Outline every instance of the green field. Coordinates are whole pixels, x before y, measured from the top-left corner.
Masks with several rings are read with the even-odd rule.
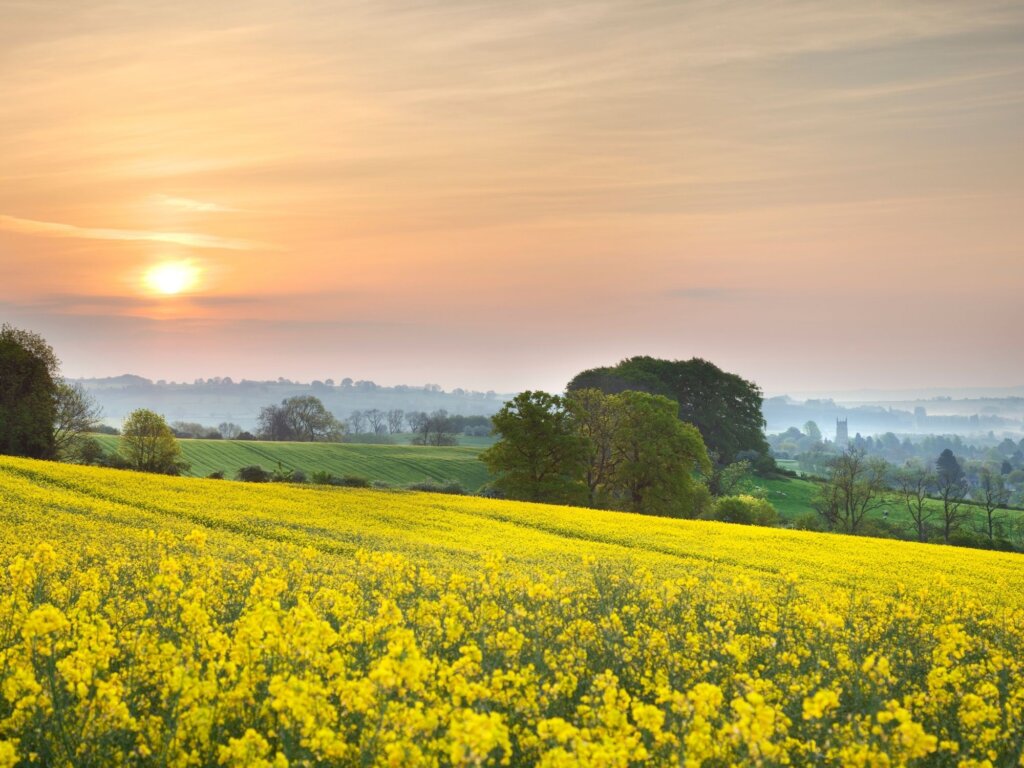
[[[231,479],[242,466],[259,465],[268,470],[276,469],[279,463],[284,470],[300,470],[308,476],[320,470],[338,476],[356,476],[395,486],[424,482],[456,482],[472,494],[489,481],[488,471],[479,459],[479,454],[492,442],[492,438],[466,438],[475,444],[448,447],[430,447],[395,444],[303,443],[180,439],[184,456],[191,466],[189,475],[203,477],[221,470]],[[765,489],[768,499],[778,510],[783,526],[814,514],[812,503],[817,484],[807,479],[777,476],[772,478],[752,477],[752,485]],[[884,521],[905,530],[905,535],[912,538],[911,519],[902,503],[893,497],[888,505],[871,513],[869,519]],[[970,518],[963,527],[969,530],[981,529],[984,516],[980,508],[970,507]],[[114,450],[120,438],[100,435],[96,436],[107,450]],[[939,502],[932,501],[932,525],[938,524],[941,518]],[[1022,513],[1017,510],[998,512],[1008,522],[1016,521]]]
[[[284,470],[301,470],[308,475],[321,470],[337,476],[357,476],[394,485],[403,485],[427,481],[440,482],[455,481],[472,493],[489,480],[487,470],[477,457],[483,449],[479,446],[429,447],[420,446],[323,443],[304,443],[181,439],[180,443],[185,459],[191,466],[189,475],[203,477],[221,470],[228,477],[233,477],[240,467],[258,465],[268,470],[276,469],[279,463]],[[116,449],[119,437],[98,435],[98,439],[108,451]]]

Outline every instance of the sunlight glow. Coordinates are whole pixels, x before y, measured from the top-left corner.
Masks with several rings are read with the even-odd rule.
[[[181,261],[177,262],[167,262],[156,265],[145,273],[144,282],[151,291],[168,296],[178,295],[195,287],[200,277],[200,269],[190,261]]]

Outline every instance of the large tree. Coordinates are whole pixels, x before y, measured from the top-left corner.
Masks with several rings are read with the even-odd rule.
[[[272,405],[262,408],[257,418],[259,435],[262,439],[274,441],[295,441],[306,442],[339,440],[344,428],[317,397],[309,395],[288,398],[282,401],[280,405]]]
[[[697,358],[673,361],[641,356],[625,360],[615,366],[591,369],[578,374],[568,385],[569,392],[581,389],[596,388],[610,394],[631,390],[663,395],[678,403],[678,416],[681,421],[693,424],[700,432],[708,450],[720,464],[732,463],[741,451],[753,451],[766,456],[768,448],[763,431],[765,423],[761,411],[763,397],[759,386],[734,374],[726,372],[706,360]]]
[[[182,461],[180,445],[163,417],[148,409],[137,409],[130,414],[123,425],[120,446],[120,453],[130,468],[142,471],[166,474],[178,474],[188,466]]]
[[[611,398],[616,415],[612,443],[612,466],[606,485],[608,494],[620,500],[622,508],[638,513],[671,516],[689,516],[693,508],[694,489],[698,486],[693,473],[710,470],[710,460],[699,431],[692,425],[681,422],[677,417],[675,403],[666,397],[633,391],[625,391]]]
[[[293,396],[282,401],[288,423],[296,440],[312,442],[317,441],[328,441],[340,439],[342,427],[330,411],[326,408],[320,399],[311,395]]]
[[[499,435],[498,441],[480,456],[496,478],[493,486],[509,498],[558,503],[572,503],[582,501],[586,495],[582,478],[586,457],[586,441],[580,434],[572,414],[562,397],[538,391],[527,391],[508,401],[492,419],[495,433]]]
[[[56,403],[57,383],[46,355],[32,343],[26,343],[25,333],[5,325],[0,333],[0,453],[27,457],[49,459],[55,456],[54,424],[56,417]]]

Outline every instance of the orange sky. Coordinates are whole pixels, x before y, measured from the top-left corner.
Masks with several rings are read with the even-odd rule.
[[[672,357],[705,356],[778,392],[838,388],[1024,383],[1024,360],[1019,353],[1024,277],[1024,9],[1019,2],[735,2],[613,0],[575,3],[436,0],[225,3],[187,0],[133,3],[72,0],[5,4],[0,54],[0,318],[45,333],[72,375],[136,374],[178,380],[209,376],[360,379],[489,389],[560,388],[577,370],[641,353]],[[166,262],[188,262],[199,272],[195,290],[170,298],[156,296],[143,278],[148,269]]]

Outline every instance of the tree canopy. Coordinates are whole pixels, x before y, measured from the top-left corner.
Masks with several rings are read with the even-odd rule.
[[[539,391],[526,391],[506,403],[492,419],[495,432],[500,435],[499,440],[482,454],[481,458],[496,477],[494,487],[508,497],[525,500],[569,503],[581,501],[584,495],[582,477],[586,454],[586,441],[579,433],[577,426],[562,397]]]
[[[0,453],[33,458],[49,459],[55,456],[54,422],[57,412],[55,399],[57,387],[46,356],[34,345],[25,343],[25,332],[9,333],[10,327],[5,325],[0,333]],[[44,349],[50,349],[42,342]]]
[[[753,451],[767,455],[768,448],[763,431],[765,423],[761,411],[763,397],[760,388],[755,384],[699,358],[672,361],[645,356],[637,356],[623,361],[615,366],[596,368],[581,372],[568,385],[568,392],[595,387],[609,395],[631,390],[666,396],[678,404],[678,419],[693,424],[699,431],[708,450],[719,463],[732,463],[741,451]]]
[[[262,439],[276,441],[299,441],[304,442],[331,441],[340,439],[343,430],[342,426],[319,398],[311,395],[301,395],[284,399],[280,405],[270,405],[261,409],[258,418],[259,435]]]
[[[138,409],[131,413],[124,423],[120,445],[120,453],[129,467],[136,470],[164,474],[177,474],[186,468],[181,456],[181,450],[177,440],[163,417],[147,409]]]
[[[608,396],[595,388],[575,391],[565,398],[542,392],[526,392],[513,399],[492,419],[500,440],[481,456],[497,478],[494,484],[499,491],[513,498],[614,508],[647,514],[692,516],[695,491],[699,484],[694,472],[709,470],[709,458],[697,428],[678,421],[676,403],[662,396],[631,390]]]

